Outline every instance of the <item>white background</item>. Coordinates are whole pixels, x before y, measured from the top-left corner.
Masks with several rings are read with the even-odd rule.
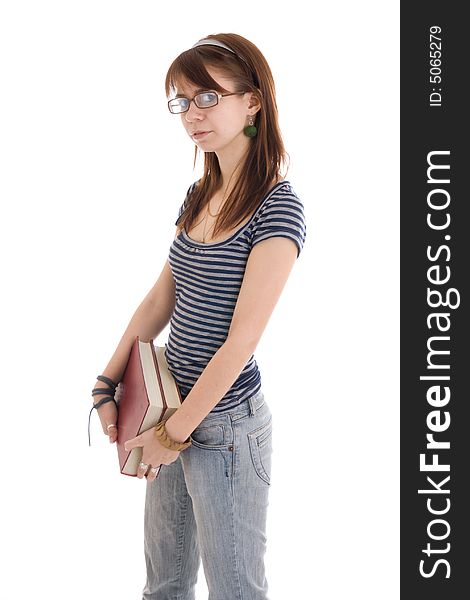
[[[200,175],[192,169],[194,145],[165,105],[164,78],[172,59],[208,33],[237,32],[255,43],[267,58],[275,78],[281,127],[291,163],[287,177],[305,206],[308,239],[255,354],[274,421],[274,448],[266,562],[270,600],[355,598],[390,600],[399,598],[399,187],[399,2],[250,2],[222,3],[95,0],[24,2],[18,0],[0,5],[0,97],[2,313],[2,474],[1,545],[8,552],[0,583],[1,598],[91,599],[139,600],[144,583],[143,508],[145,481],[119,474],[116,451],[102,434],[95,410],[92,415],[92,448],[88,447],[87,426],[92,386],[108,362],[132,314],[160,274],[175,232],[174,222],[188,186]],[[196,599],[208,598],[201,566]],[[166,342],[167,330],[156,341]]]

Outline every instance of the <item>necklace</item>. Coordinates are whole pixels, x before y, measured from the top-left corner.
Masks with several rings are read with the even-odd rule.
[[[221,208],[216,214],[212,214],[210,211],[210,199],[207,204],[207,208],[204,220],[203,235],[203,243],[205,243],[206,237],[206,230],[207,218],[208,214],[213,217],[218,217],[221,211]],[[215,224],[215,221],[209,230],[209,231],[214,228]],[[222,207],[224,200],[224,199],[223,198],[221,205]]]
[[[216,217],[220,214],[221,210],[219,210],[219,212],[215,214],[212,214],[210,210],[210,199],[207,205],[207,213],[211,215],[212,217]],[[221,205],[222,207],[222,204]]]

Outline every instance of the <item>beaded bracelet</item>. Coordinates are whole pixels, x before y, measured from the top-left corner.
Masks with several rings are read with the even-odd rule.
[[[183,450],[192,444],[190,436],[185,442],[178,442],[170,438],[165,428],[165,421],[160,421],[155,428],[155,434],[158,439],[163,446],[171,450],[178,451]]]

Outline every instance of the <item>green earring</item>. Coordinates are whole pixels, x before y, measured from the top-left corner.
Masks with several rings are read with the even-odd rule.
[[[253,137],[257,135],[257,129],[255,125],[253,123],[253,116],[249,115],[249,125],[244,128],[244,134],[248,137]]]

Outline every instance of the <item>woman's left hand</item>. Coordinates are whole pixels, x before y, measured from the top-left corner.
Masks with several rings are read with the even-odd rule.
[[[126,441],[124,447],[127,451],[135,447],[143,447],[142,461],[146,466],[143,468],[139,466],[137,473],[137,477],[142,479],[145,475],[149,481],[155,480],[157,474],[150,470],[151,467],[158,467],[162,465],[168,465],[177,460],[181,451],[171,450],[162,445],[156,436],[155,431],[154,427],[144,432],[136,437]],[[148,475],[144,474],[148,471]]]

